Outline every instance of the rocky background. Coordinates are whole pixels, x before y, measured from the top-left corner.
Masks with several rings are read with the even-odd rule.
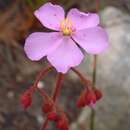
[[[36,75],[43,66],[46,66],[47,62],[45,58],[40,62],[32,62],[27,59],[25,55],[23,50],[24,40],[29,33],[34,32],[40,30],[44,31],[44,30],[36,18],[32,15],[35,8],[39,7],[42,2],[44,3],[44,0],[38,1],[32,1],[35,3],[37,2],[36,6],[26,0],[16,0],[12,1],[8,0],[0,0],[0,66],[1,64],[0,71],[0,130],[35,130],[40,128],[40,126],[44,119],[44,115],[41,113],[41,99],[38,94],[34,94],[33,105],[28,111],[23,111],[19,103],[19,98],[20,94],[30,86],[35,78]],[[95,124],[96,130],[130,130],[130,84],[130,15],[130,0],[100,0],[100,13],[102,25],[105,27],[109,35],[110,46],[108,50],[104,53],[98,56],[97,73],[97,79],[96,86],[102,90],[104,95],[101,101],[97,104],[96,111],[96,119]],[[89,125],[90,120],[90,109],[86,108],[81,110],[77,110],[75,103],[79,95],[82,90],[82,85],[77,77],[70,71],[67,75],[65,80],[60,98],[61,105],[67,113],[68,117],[69,117],[70,127],[71,130],[87,130]],[[95,11],[95,4],[94,0],[79,0],[81,1],[73,0],[56,0],[52,2],[58,3],[65,6],[66,10],[72,7],[77,7],[84,11]],[[92,66],[93,56],[86,55],[86,57],[84,61],[78,68],[83,74],[87,76],[91,79],[92,73]],[[40,83],[49,94],[51,93],[56,74],[54,70],[53,73],[50,74]]]

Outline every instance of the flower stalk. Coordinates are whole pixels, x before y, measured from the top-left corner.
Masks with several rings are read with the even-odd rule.
[[[56,100],[58,97],[60,93],[62,85],[64,78],[64,74],[60,73],[59,73],[57,77],[57,81],[55,86],[52,98],[55,103],[56,101]]]
[[[44,130],[48,125],[48,121],[53,121],[56,123],[56,127],[60,130],[68,130],[68,120],[66,114],[58,107],[57,100],[60,94],[63,81],[65,75],[70,69],[78,75],[85,88],[79,97],[77,101],[77,107],[80,108],[87,106],[94,108],[97,101],[102,98],[102,94],[95,86],[96,80],[97,58],[96,54],[98,54],[105,50],[108,46],[108,37],[106,32],[103,28],[99,26],[99,16],[95,13],[84,13],[77,9],[72,9],[65,15],[64,9],[60,6],[48,2],[35,11],[34,14],[41,23],[45,27],[52,30],[56,30],[53,32],[37,32],[30,34],[28,38],[25,41],[24,49],[27,56],[30,60],[37,61],[43,58],[43,57],[47,57],[47,59],[52,66],[48,66],[46,69],[42,69],[39,74],[38,74],[34,83],[21,98],[21,102],[24,108],[30,107],[32,100],[32,95],[36,90],[43,99],[42,110],[46,115],[46,118],[44,123],[40,130]],[[78,66],[82,62],[84,55],[81,50],[81,47],[90,54],[95,54],[94,58],[93,69],[93,82],[85,78],[79,71],[72,67]],[[49,96],[44,89],[39,88],[38,85],[39,81],[54,67],[58,73],[52,96]],[[91,117],[90,130],[94,130],[94,122],[95,112],[96,111],[92,110]],[[96,13],[99,9],[99,0],[96,0]]]
[[[97,66],[97,55],[92,56],[94,57],[93,66],[93,68],[92,81],[94,87],[96,84],[96,80]],[[95,115],[96,113],[94,109],[91,110],[90,121],[90,130],[94,130],[95,128]],[[99,11],[99,0],[95,0],[96,8],[96,13],[100,12]]]
[[[57,77],[57,79],[54,89],[52,96],[52,99],[54,103],[55,103],[60,93],[62,85],[62,83],[64,79],[64,74],[60,73],[59,73]],[[40,130],[45,130],[45,129],[47,126],[49,121],[48,118],[46,118],[44,123]]]
[[[71,68],[72,71],[76,73],[79,77],[85,88],[88,89],[91,85],[92,87],[92,84],[90,80],[89,80],[80,73],[77,69],[73,68]]]
[[[36,79],[33,85],[35,87],[37,87],[40,80],[48,73],[49,73],[50,69],[51,71],[53,67],[51,66],[46,67],[48,68],[43,68],[40,72],[36,78]]]
[[[93,64],[93,69],[92,78],[93,88],[96,84],[96,79],[97,65],[97,57],[95,54]],[[95,114],[96,114],[94,109],[91,109],[90,122],[90,130],[94,130],[95,128]]]

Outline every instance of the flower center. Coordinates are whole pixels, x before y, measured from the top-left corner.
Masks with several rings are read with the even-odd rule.
[[[67,18],[65,19],[62,21],[61,20],[60,27],[63,34],[63,35],[67,36],[72,34],[71,33],[73,32],[73,25],[71,21]]]

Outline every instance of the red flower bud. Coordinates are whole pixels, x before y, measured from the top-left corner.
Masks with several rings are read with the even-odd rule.
[[[66,119],[62,118],[59,120],[58,121],[56,125],[57,128],[61,130],[68,130],[68,123]]]
[[[57,121],[58,120],[58,116],[57,113],[53,112],[50,112],[47,117],[49,119],[47,120]]]
[[[42,107],[42,111],[45,113],[51,112],[53,108],[53,103],[52,103],[48,101],[49,102],[45,102]]]
[[[81,95],[78,101],[77,102],[77,107],[79,108],[83,107],[87,105],[91,107],[95,107],[94,106],[96,102],[97,101],[95,92],[91,89],[87,89],[89,90],[85,90]]]
[[[64,112],[60,112],[58,118],[58,120],[56,122],[56,127],[60,130],[68,130],[68,120]]]
[[[94,92],[96,96],[96,99],[99,100],[102,98],[102,94],[100,90],[96,89],[95,88]]]
[[[92,91],[94,90],[88,90],[86,93],[85,98],[86,102],[86,106],[87,105],[95,104],[96,102],[96,96],[94,92]]]
[[[27,92],[26,92],[22,94],[20,98],[20,102],[23,108],[26,109],[31,106],[32,102],[32,97],[31,93]]]
[[[85,100],[85,91],[84,91],[79,98],[76,105],[78,108],[84,107],[86,105]]]

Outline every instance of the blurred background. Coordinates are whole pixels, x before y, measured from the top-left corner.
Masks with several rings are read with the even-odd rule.
[[[0,130],[38,130],[44,120],[44,115],[41,111],[41,99],[39,95],[35,94],[33,98],[33,104],[31,108],[27,111],[23,111],[19,103],[19,97],[21,93],[31,86],[34,80],[36,75],[42,67],[46,66],[47,63],[46,58],[39,62],[31,62],[25,55],[23,48],[25,39],[30,33],[40,31],[47,31],[33,15],[33,11],[49,0],[0,0]],[[99,13],[101,18],[101,25],[105,27],[109,35],[110,46],[108,50],[104,53],[98,56],[97,67],[97,79],[96,86],[103,92],[103,96],[102,100],[97,103],[96,109],[95,126],[96,130],[130,130],[130,61],[130,0],[100,0],[100,9]],[[65,80],[59,102],[68,115],[71,130],[89,130],[88,126],[90,122],[90,109],[86,108],[79,110],[76,108],[75,103],[82,90],[82,85],[77,77],[74,73],[70,71],[67,75]],[[83,11],[88,11],[95,12],[95,0],[52,0],[51,2],[62,5],[67,12],[71,8],[75,7]],[[93,56],[89,55],[90,56],[86,55],[84,62],[77,68],[90,79],[92,79],[92,70]],[[51,93],[56,74],[56,72],[54,71],[46,77],[40,84],[49,94]],[[51,125],[50,129],[54,128],[52,123]]]

